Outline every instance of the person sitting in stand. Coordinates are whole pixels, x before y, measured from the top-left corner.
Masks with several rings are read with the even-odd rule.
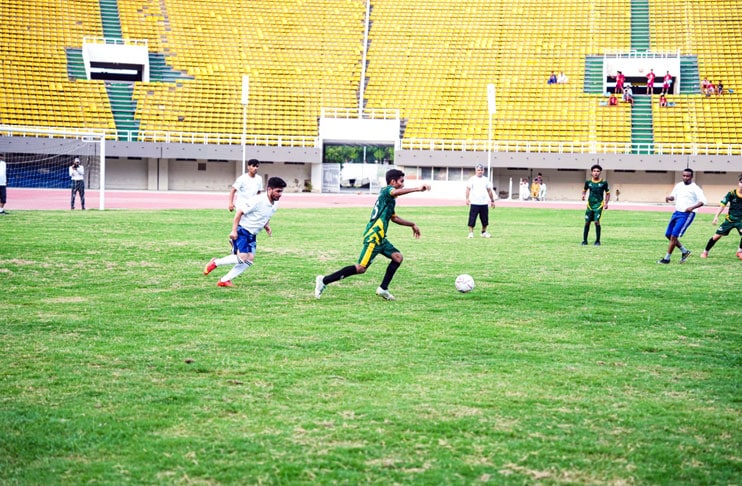
[[[614,93],[611,93],[609,100],[609,105],[611,106],[615,106],[618,104],[618,100]]]
[[[633,97],[633,92],[632,87],[630,83],[627,83],[623,90],[623,101],[633,105],[634,100]]]
[[[548,79],[547,84],[549,85],[556,84],[557,82],[557,78],[556,74],[552,71],[552,72]]]
[[[568,78],[567,77],[562,70],[559,74],[557,77],[557,81],[556,79],[557,84],[565,84],[568,82]]]
[[[661,94],[660,97],[659,102],[659,106],[662,107],[667,107],[668,105],[666,96],[663,94]]]
[[[723,81],[719,80],[716,87],[717,93],[717,95],[722,95],[724,87],[722,82]]]

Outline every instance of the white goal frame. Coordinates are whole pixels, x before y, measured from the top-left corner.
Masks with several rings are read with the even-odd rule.
[[[62,128],[6,125],[0,125],[0,136],[34,138],[47,138],[52,139],[56,138],[71,139],[75,139],[92,143],[96,141],[99,145],[99,210],[105,210],[105,173],[106,169],[105,162],[105,147],[106,135],[104,131],[86,130],[82,129],[78,130]],[[12,148],[5,151],[13,152]]]

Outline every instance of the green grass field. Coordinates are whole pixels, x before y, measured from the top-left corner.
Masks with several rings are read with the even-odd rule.
[[[424,237],[414,241],[410,229],[392,225],[389,238],[406,256],[390,288],[397,300],[389,303],[374,295],[387,263],[382,257],[364,274],[330,285],[320,301],[313,297],[314,277],[355,262],[369,208],[279,211],[272,222],[274,237],[260,236],[255,265],[226,289],[214,285],[226,267],[204,277],[201,270],[211,257],[226,255],[230,217],[225,211],[16,211],[0,220],[1,339],[0,422],[0,484],[225,484],[716,484],[740,484],[742,465],[740,293],[736,235],[721,239],[706,261],[697,257],[714,230],[710,214],[700,215],[683,240],[695,253],[686,264],[656,265],[667,248],[663,235],[670,213],[610,211],[604,216],[603,247],[581,247],[582,210],[498,208],[491,213],[493,239],[467,239],[465,208],[407,208],[401,200],[398,214],[419,224]],[[478,287],[469,294],[457,294],[452,283],[459,273],[473,274]]]

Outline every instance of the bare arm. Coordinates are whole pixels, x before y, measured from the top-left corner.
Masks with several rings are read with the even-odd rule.
[[[724,211],[726,207],[726,205],[720,205],[720,206],[715,215],[712,222],[712,225],[716,225],[718,222],[718,220],[721,215]]]
[[[396,197],[415,192],[423,192],[432,190],[430,185],[423,185],[418,187],[412,188],[405,188],[393,189],[390,194],[391,196]]]
[[[396,215],[391,217],[391,221],[397,224],[404,226],[411,227],[413,232],[413,236],[417,239],[419,239],[421,235],[420,231],[416,224],[410,221],[404,219]]]
[[[242,209],[237,210],[237,211],[233,220],[232,230],[229,236],[229,238],[233,241],[237,239],[237,232],[239,224],[241,218],[244,213]]]
[[[233,186],[230,190],[228,208],[230,212],[234,210],[235,209],[234,200],[234,196],[236,192],[236,190]]]
[[[492,189],[488,188],[487,191],[490,198],[490,204],[493,209],[495,206],[495,197]],[[467,197],[467,201],[468,203],[468,199]]]
[[[470,187],[468,186],[466,187],[465,196],[465,203],[467,206],[470,205]]]

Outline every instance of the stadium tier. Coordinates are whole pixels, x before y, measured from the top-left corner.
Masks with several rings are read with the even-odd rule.
[[[705,97],[698,88],[671,96],[672,109],[661,109],[655,101],[643,108],[624,104],[607,109],[602,90],[589,89],[589,57],[621,52],[639,51],[675,52],[697,58],[696,75],[737,91],[742,85],[742,23],[738,20],[742,0],[723,0],[702,6],[688,0],[590,1],[555,0],[546,7],[541,0],[402,0],[369,2],[369,22],[365,0],[210,0],[198,3],[188,0],[13,0],[0,3],[0,91],[0,124],[103,129],[113,138],[150,141],[164,140],[166,133],[207,133],[239,136],[243,131],[242,76],[250,76],[246,120],[247,134],[280,137],[316,137],[322,108],[359,109],[359,95],[364,109],[399,110],[403,123],[402,140],[437,140],[589,143],[596,147],[636,142],[636,119],[648,110],[648,144],[678,145],[678,152],[690,151],[692,144],[739,144],[742,139],[742,98],[737,94]],[[152,72],[149,80],[124,83],[87,79],[80,53],[84,37],[119,38],[146,41]],[[496,86],[496,110],[492,115],[492,131],[486,90],[489,83]],[[564,84],[546,85],[550,73],[564,72],[569,80]],[[643,30],[642,15],[646,15],[646,34]]]

